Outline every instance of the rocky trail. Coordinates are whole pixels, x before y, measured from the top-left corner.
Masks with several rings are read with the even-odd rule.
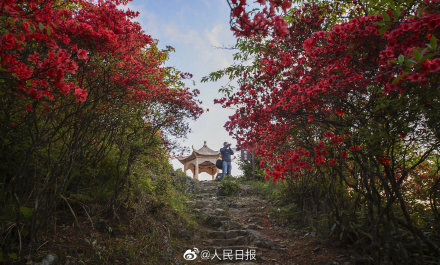
[[[199,229],[200,233],[193,241],[193,245],[188,247],[188,257],[195,259],[185,261],[185,264],[241,264],[245,265],[258,264],[321,264],[344,265],[355,264],[353,257],[346,250],[333,246],[330,242],[317,239],[314,233],[290,228],[274,221],[271,202],[260,197],[253,186],[241,184],[238,196],[218,196],[218,182],[208,181],[201,181],[199,191],[194,200],[188,202],[196,212],[200,225]]]

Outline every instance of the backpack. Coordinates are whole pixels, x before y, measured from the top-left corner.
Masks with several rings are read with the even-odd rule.
[[[219,158],[216,162],[216,166],[218,169],[222,169],[222,167],[223,161],[220,159]]]

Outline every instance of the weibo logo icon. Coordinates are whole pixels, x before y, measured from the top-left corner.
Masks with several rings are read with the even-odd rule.
[[[186,260],[195,260],[197,257],[198,252],[199,254],[199,250],[197,248],[193,248],[193,250],[191,249],[186,250],[184,254],[183,253],[183,258]]]

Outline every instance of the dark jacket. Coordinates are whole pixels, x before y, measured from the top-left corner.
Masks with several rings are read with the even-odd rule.
[[[231,155],[235,154],[234,153],[233,150],[229,147],[224,147],[220,149],[221,154],[222,158],[222,160],[227,162],[231,162]]]

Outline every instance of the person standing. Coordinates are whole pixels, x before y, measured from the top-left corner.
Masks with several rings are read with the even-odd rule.
[[[231,148],[231,144],[227,142],[224,142],[224,146],[220,150],[221,155],[222,159],[222,172],[221,179],[223,179],[225,175],[231,175],[232,164],[231,163],[231,157],[234,153],[232,149]]]

